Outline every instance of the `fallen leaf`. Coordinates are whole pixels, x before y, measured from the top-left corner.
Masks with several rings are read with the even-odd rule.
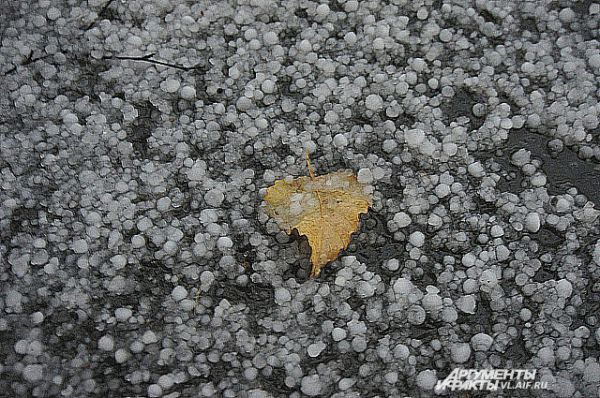
[[[279,226],[289,234],[296,229],[300,235],[305,235],[312,250],[311,256],[312,270],[310,276],[317,277],[325,265],[336,258],[340,251],[348,246],[352,235],[358,228],[361,214],[367,212],[372,203],[371,188],[358,182],[356,177],[351,171],[340,171],[320,176],[315,176],[307,156],[307,165],[310,176],[306,177],[290,178],[276,181],[273,186],[268,188],[264,199],[267,204],[267,213],[278,222]]]

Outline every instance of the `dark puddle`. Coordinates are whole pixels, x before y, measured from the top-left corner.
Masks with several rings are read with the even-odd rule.
[[[547,185],[549,194],[554,195],[563,194],[571,187],[577,188],[578,192],[583,194],[598,207],[600,207],[600,170],[597,164],[585,161],[579,158],[575,152],[565,146],[561,153],[551,153],[547,145],[551,138],[523,129],[514,130],[509,134],[503,156],[494,156],[495,160],[507,171],[515,173],[517,177],[512,180],[502,180],[498,187],[502,190],[516,193],[522,190],[521,184],[522,176],[520,169],[510,163],[510,156],[516,151],[522,148],[529,150],[532,157],[542,160],[542,169],[547,176]]]

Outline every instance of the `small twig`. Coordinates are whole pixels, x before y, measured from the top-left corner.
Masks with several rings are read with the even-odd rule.
[[[5,77],[6,76],[15,72],[17,68],[17,66],[16,65],[12,65],[14,66],[5,72],[4,73]]]
[[[29,57],[20,64],[23,65],[28,65],[39,60],[45,59],[45,58],[49,57],[49,54],[48,54],[34,58],[31,56],[32,52]]]
[[[45,59],[45,58],[49,57],[49,54],[44,55],[36,58],[33,57],[33,50],[30,50],[30,51],[26,58],[22,60],[19,64],[19,65],[24,66],[28,65],[39,60]],[[6,71],[4,74],[6,76],[13,73],[17,70],[17,65],[13,65],[13,67]]]
[[[199,68],[199,66],[194,66],[188,67],[170,63],[153,59],[154,53],[151,53],[140,57],[128,56],[106,56],[102,59],[110,59],[127,60],[143,62],[146,62],[158,65],[174,68],[181,70],[187,71],[192,70]]]
[[[99,16],[97,17],[102,17],[103,15],[114,1],[115,0],[109,0],[100,11],[97,15]],[[95,25],[98,20],[98,18],[97,18],[89,24],[85,30],[89,30]]]

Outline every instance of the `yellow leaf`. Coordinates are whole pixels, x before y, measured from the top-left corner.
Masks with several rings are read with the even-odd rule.
[[[294,179],[277,180],[273,186],[268,188],[264,199],[267,204],[267,211],[289,235],[295,228],[300,235],[305,235],[312,250],[311,257],[312,269],[310,277],[317,277],[325,265],[336,258],[340,251],[348,246],[351,236],[358,228],[360,214],[367,212],[372,203],[370,187],[358,182],[356,176],[350,171],[340,171],[320,176],[315,176],[307,156],[307,161],[310,177],[301,177]]]

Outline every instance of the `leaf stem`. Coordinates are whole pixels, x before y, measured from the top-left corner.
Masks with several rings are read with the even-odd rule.
[[[306,161],[309,174],[310,178],[313,179],[315,178],[314,170],[311,164],[309,156],[309,152],[308,149],[306,149],[305,154]]]

